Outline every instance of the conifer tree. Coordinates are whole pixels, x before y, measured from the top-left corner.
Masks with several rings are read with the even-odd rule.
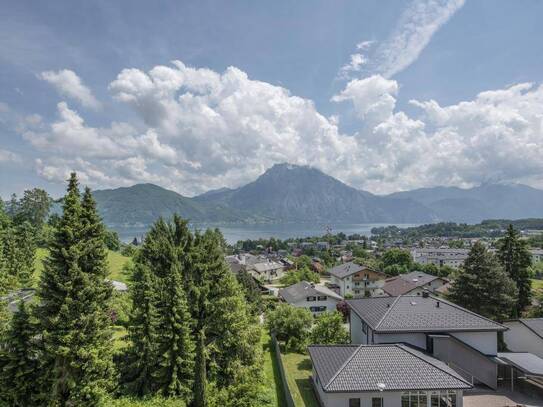
[[[143,267],[151,271],[152,303],[133,304],[137,307],[131,319],[132,337],[140,336],[133,344],[134,349],[140,347],[154,353],[155,362],[149,367],[150,371],[140,369],[139,377],[131,385],[144,394],[149,388],[160,392],[164,395],[185,398],[190,399],[194,370],[194,345],[192,336],[191,316],[188,307],[183,279],[184,269],[189,263],[190,258],[191,236],[186,223],[176,216],[170,224],[161,219],[156,222],[148,233],[136,260],[136,267]],[[147,355],[143,354],[134,363],[141,368]],[[150,280],[143,276],[146,280],[138,282],[139,290],[144,290],[144,286]],[[159,332],[160,336],[153,333]],[[152,340],[155,345],[151,345]]]
[[[155,293],[151,274],[147,265],[136,260],[132,281],[131,293],[132,301],[132,312],[130,316],[129,339],[131,344],[127,356],[128,362],[125,369],[123,381],[127,383],[128,392],[140,397],[145,396],[153,392],[155,387],[153,375],[157,368],[157,333],[156,326],[158,319],[155,307]]]
[[[486,249],[481,243],[477,242],[471,249],[457,278],[450,289],[449,298],[455,303],[488,318],[501,321],[509,317],[516,302],[518,291],[513,280],[507,274],[495,256]]]
[[[38,364],[38,358],[37,349],[34,343],[36,334],[35,328],[31,322],[31,318],[24,301],[20,301],[18,309],[11,321],[8,331],[5,336],[0,347],[1,351],[0,360],[0,400],[4,401],[7,405],[17,407],[25,407],[37,404],[35,383],[36,384]]]
[[[530,304],[532,295],[530,273],[529,268],[531,264],[531,255],[527,247],[526,241],[520,239],[519,234],[510,223],[505,236],[498,241],[498,257],[505,270],[517,285],[518,291],[518,299],[515,308],[515,316],[520,316],[521,312]]]
[[[39,287],[39,305],[36,311],[43,340],[43,372],[42,381],[48,404],[58,406],[73,406],[77,405],[94,406],[99,404],[112,385],[111,379],[113,366],[108,348],[111,337],[107,312],[111,287],[105,284],[106,266],[104,243],[100,236],[102,228],[90,193],[87,189],[82,203],[76,174],[72,172],[64,201],[63,213],[50,248],[50,254],[46,260]]]

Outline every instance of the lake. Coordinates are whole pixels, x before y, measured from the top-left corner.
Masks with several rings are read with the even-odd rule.
[[[406,227],[417,226],[420,224],[403,224],[373,223],[351,224],[347,223],[327,224],[317,222],[313,223],[305,222],[307,223],[288,223],[266,224],[201,224],[190,227],[193,229],[204,229],[208,227],[217,227],[220,229],[228,243],[233,244],[240,240],[264,238],[274,237],[280,239],[308,237],[309,236],[321,236],[327,233],[327,228],[329,228],[329,232],[334,234],[342,232],[348,235],[356,233],[369,236],[372,228],[378,227],[395,225],[399,227]],[[124,242],[131,242],[135,236],[140,240],[145,234],[149,227],[116,227],[115,230],[119,233],[120,239]]]

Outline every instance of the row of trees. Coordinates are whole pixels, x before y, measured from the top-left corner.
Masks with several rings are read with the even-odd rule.
[[[452,301],[484,316],[500,321],[512,317],[519,317],[531,302],[532,295],[530,273],[531,255],[524,240],[520,239],[519,233],[510,225],[505,236],[498,241],[498,249],[496,255],[488,251],[484,245],[478,242],[472,248],[463,266],[450,291],[449,296]]]
[[[112,346],[111,284],[107,282],[107,264],[106,231],[100,219],[90,189],[80,194],[76,175],[72,174],[63,203],[63,213],[58,219],[41,278],[35,303],[29,307],[22,301],[7,330],[0,335],[0,405],[13,406],[87,406],[116,405],[110,395],[128,395],[137,399],[154,396],[175,399],[178,405],[190,404],[196,406],[246,406],[267,405],[261,396],[260,329],[254,315],[246,304],[242,290],[225,263],[223,253],[224,240],[218,231],[192,234],[183,220],[176,216],[171,223],[160,220],[153,226],[134,261],[134,274],[130,292],[133,307],[128,320],[128,346],[114,354]]]

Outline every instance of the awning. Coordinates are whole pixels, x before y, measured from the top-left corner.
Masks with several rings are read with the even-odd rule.
[[[527,376],[532,376],[543,377],[543,359],[535,355],[530,353],[518,352],[505,352],[501,353],[498,353],[497,358],[502,362],[506,364],[514,367],[523,372]]]

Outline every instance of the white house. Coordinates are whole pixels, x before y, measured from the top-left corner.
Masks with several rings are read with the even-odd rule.
[[[503,323],[503,324],[510,329],[504,333],[503,338],[508,350],[515,352],[529,352],[543,359],[543,318],[533,318],[531,319],[522,319],[507,321]]]
[[[332,268],[329,271],[331,277],[330,282],[339,288],[340,295],[344,297],[350,295],[356,298],[378,296],[384,295],[382,288],[384,286],[386,276],[384,273],[371,269],[367,266],[359,265],[353,262],[348,262]]]
[[[411,254],[414,261],[421,264],[434,264],[437,266],[448,266],[458,268],[463,265],[464,261],[468,257],[469,249],[443,248],[417,248],[412,250]]]
[[[400,275],[392,278],[387,279],[383,287],[383,291],[390,296],[407,295],[405,294],[414,295],[422,295],[424,291],[428,291],[434,293],[440,288],[447,284],[448,280],[444,278],[427,274],[419,271],[414,271],[409,273]]]
[[[410,295],[391,297],[369,298],[348,300],[347,303],[351,309],[350,318],[351,343],[359,344],[407,343],[426,352],[443,361],[475,382],[481,382],[492,388],[497,388],[497,332],[506,331],[506,327],[445,300],[425,294],[420,296]]]
[[[444,363],[409,346],[400,344],[391,345],[313,345],[308,348],[313,367],[312,380],[321,405],[325,407],[429,407],[438,406],[463,407],[463,391],[473,386]]]
[[[315,315],[328,311],[335,311],[337,303],[341,301],[342,297],[333,291],[324,286],[303,281],[279,290],[278,296],[291,305],[297,307],[306,308]]]

